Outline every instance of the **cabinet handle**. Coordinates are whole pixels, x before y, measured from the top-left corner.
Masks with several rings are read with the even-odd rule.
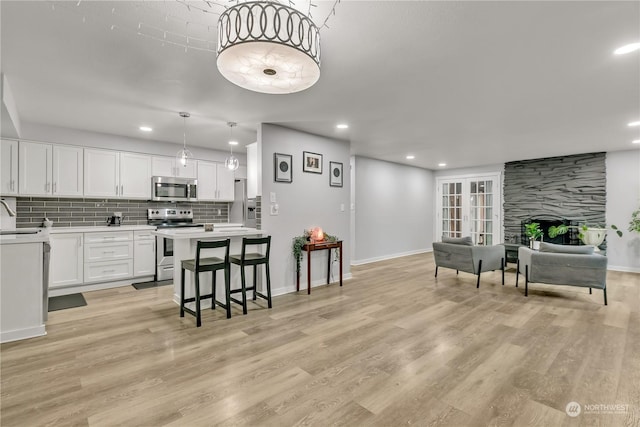
[[[115,192],[117,196],[118,194],[118,185],[115,186]]]
[[[78,238],[78,247],[82,247],[82,238]]]
[[[113,251],[103,251],[103,254],[114,253],[116,252],[112,250]]]
[[[53,193],[55,194],[57,191],[57,183],[54,182],[53,185]]]
[[[120,195],[123,195],[124,191],[123,193],[123,185],[121,185],[120,188]]]
[[[106,273],[110,273],[115,272],[115,269],[110,269],[108,270],[104,270],[101,272]]]
[[[11,191],[14,191],[15,187],[14,188],[15,180],[11,180],[11,184],[10,185]]]

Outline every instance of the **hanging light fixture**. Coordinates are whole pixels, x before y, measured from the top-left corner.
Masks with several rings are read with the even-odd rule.
[[[183,119],[183,148],[177,153],[176,158],[177,164],[182,165],[180,166],[186,167],[188,162],[193,159],[193,155],[190,150],[187,149],[186,144],[186,118],[190,117],[190,113],[186,112],[180,112],[179,114]]]
[[[287,94],[301,91],[314,85],[320,77],[320,37],[318,28],[311,19],[294,8],[270,1],[250,1],[233,5],[220,15],[218,25],[217,68],[226,79],[243,88],[258,92],[272,94]]]
[[[230,128],[230,138],[229,142],[230,148],[230,155],[225,161],[225,166],[228,170],[233,171],[237,170],[239,166],[239,161],[233,154],[233,149],[232,149],[234,145],[238,145],[238,142],[233,139],[233,128],[238,124],[234,122],[227,122],[227,124]]]

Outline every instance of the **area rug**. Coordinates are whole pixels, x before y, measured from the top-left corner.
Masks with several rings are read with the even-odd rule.
[[[132,284],[133,287],[137,290],[139,290],[151,288],[171,285],[173,282],[172,278],[168,280],[158,281],[152,281],[136,283]]]
[[[48,300],[48,312],[56,311],[71,308],[86,306],[87,302],[81,293],[77,293],[75,294],[66,295],[60,296],[50,297]]]

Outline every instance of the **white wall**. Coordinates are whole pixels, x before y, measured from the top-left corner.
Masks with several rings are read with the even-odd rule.
[[[624,233],[622,239],[612,232],[608,232],[607,243],[608,268],[614,270],[640,272],[640,234],[629,232],[628,227],[632,212],[640,207],[640,150],[623,151],[607,153],[606,161],[607,179],[607,191],[606,214],[607,224],[616,224]]]
[[[182,146],[181,140],[175,144],[150,140],[130,138],[116,135],[99,133],[67,128],[29,123],[23,123],[21,139],[32,141],[65,144],[88,147],[100,148],[166,156],[174,156]],[[209,149],[195,146],[187,146],[197,159],[223,162],[229,156],[229,152]],[[233,151],[241,165],[246,165],[246,155],[243,147]]]
[[[352,264],[359,264],[432,250],[433,232],[433,171],[362,157],[355,157],[355,181],[354,185],[355,207],[354,217],[355,231],[355,255]]]
[[[262,183],[262,228],[272,236],[271,256],[270,260],[272,291],[276,295],[295,291],[295,261],[292,255],[292,238],[303,234],[304,230],[319,225],[327,234],[335,235],[343,240],[343,274],[345,278],[350,277],[350,233],[349,204],[350,198],[349,145],[345,142],[317,136],[270,124],[261,124],[258,133],[258,143],[261,147]],[[274,153],[289,154],[293,156],[292,172],[293,176],[293,183],[274,182]],[[312,285],[326,283],[327,250],[312,254]],[[303,173],[302,168],[303,150],[323,154],[323,174]],[[329,161],[343,162],[343,187],[329,187]],[[270,215],[270,194],[274,192],[280,213],[276,216]],[[306,254],[303,254],[301,277],[301,288],[306,288]],[[338,263],[333,263],[333,279],[338,279]],[[343,204],[345,211],[340,211]]]

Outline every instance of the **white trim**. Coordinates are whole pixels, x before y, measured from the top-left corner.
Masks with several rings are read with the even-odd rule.
[[[46,335],[45,326],[44,324],[39,326],[30,327],[22,329],[7,331],[0,333],[0,342],[3,343],[31,338]]]
[[[107,289],[131,285],[134,283],[149,281],[155,280],[153,275],[151,276],[143,276],[125,280],[79,285],[74,285],[69,287],[49,289],[49,297],[58,296],[91,291]]]
[[[425,248],[427,249],[422,249],[400,253],[395,254],[391,254],[367,259],[359,260],[352,260],[350,265],[362,265],[376,262],[398,258],[413,255],[432,252],[434,250],[431,248]]]
[[[287,294],[298,293],[292,288],[281,287],[281,288],[272,289],[272,296],[278,296]],[[320,279],[313,281],[311,287],[313,288],[322,286],[337,285],[339,288],[339,278],[328,285],[326,283],[326,279]],[[343,282],[352,279],[352,273],[348,273],[343,275]],[[307,287],[306,282],[304,284],[301,280],[300,287],[300,292],[306,291]]]
[[[640,268],[636,267],[616,266],[608,266],[607,269],[609,271],[628,272],[633,273],[640,273]]]

